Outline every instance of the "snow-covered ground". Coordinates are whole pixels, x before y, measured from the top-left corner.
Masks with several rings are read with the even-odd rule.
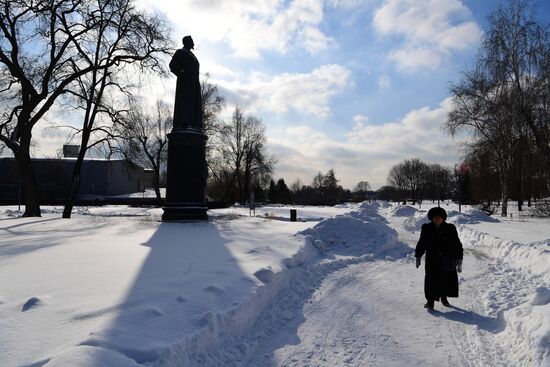
[[[470,208],[460,214],[454,205],[443,205],[449,213],[449,221],[456,223],[466,251],[459,299],[451,299],[451,309],[438,304],[432,314],[423,309],[423,269],[416,269],[411,253],[429,205],[402,207],[385,203],[364,204],[333,207],[297,207],[299,222],[288,222],[290,207],[277,206],[257,208],[255,218],[248,217],[248,208],[232,208],[208,211],[212,219],[206,223],[159,223],[161,210],[120,207],[77,208],[73,220],[60,219],[61,208],[45,208],[43,218],[17,218],[16,208],[0,207],[0,301],[0,366],[404,366],[424,365],[475,366],[550,366],[550,220],[529,218],[521,221],[488,217]]]

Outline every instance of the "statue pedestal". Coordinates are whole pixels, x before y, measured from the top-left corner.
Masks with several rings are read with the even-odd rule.
[[[207,169],[205,153],[207,136],[201,131],[196,129],[189,128],[176,130],[168,134],[167,184],[166,191],[166,201],[161,221],[203,220],[207,220],[207,208],[205,196]]]

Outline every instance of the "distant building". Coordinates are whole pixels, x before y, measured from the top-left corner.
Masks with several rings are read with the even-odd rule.
[[[102,159],[84,159],[81,171],[81,178],[78,197],[82,199],[90,199],[108,196],[115,196],[138,192],[142,192],[147,188],[152,187],[152,171],[143,168],[125,159],[108,160]],[[76,159],[65,157],[60,159],[50,158],[34,158],[32,162],[37,179],[41,200],[46,201],[62,200],[67,197],[72,180],[73,171]],[[15,159],[10,157],[0,158],[0,201],[17,200],[19,193],[19,182],[18,171]],[[64,148],[64,153],[69,156],[74,156],[74,148]]]

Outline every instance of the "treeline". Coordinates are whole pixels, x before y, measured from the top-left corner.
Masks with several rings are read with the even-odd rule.
[[[304,185],[299,179],[293,182],[289,187],[282,177],[276,181],[271,180],[268,189],[260,192],[257,192],[255,198],[265,202],[285,204],[312,205],[333,205],[346,202],[357,202],[371,199],[374,193],[371,190],[370,184],[366,181],[362,181],[357,184],[353,190],[345,189],[340,185],[334,170],[330,168],[325,175],[320,172],[313,178],[311,185]]]
[[[460,174],[455,175],[451,169],[438,164],[432,164],[424,162],[419,159],[407,159],[395,165],[391,168],[387,179],[388,185],[380,188],[377,193],[377,198],[383,200],[400,201],[404,202],[411,201],[413,204],[420,203],[424,200],[443,200],[451,198],[458,195],[465,188],[458,186]]]
[[[525,200],[529,206],[532,198],[548,196],[550,189],[550,25],[539,22],[535,17],[529,1],[513,0],[506,5],[502,4],[488,18],[488,28],[481,43],[474,66],[464,72],[461,80],[450,87],[454,106],[448,117],[447,127],[451,135],[466,131],[474,138],[465,145],[466,151],[464,167],[471,182],[472,196],[490,207],[495,200],[501,201],[501,215],[507,216],[507,203],[509,199],[516,199],[520,210]]]

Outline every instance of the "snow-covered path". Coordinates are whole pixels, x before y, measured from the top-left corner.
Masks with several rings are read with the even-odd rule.
[[[292,338],[297,341],[272,351],[269,341],[247,366],[402,366],[406,362],[408,366],[431,365],[462,366],[464,362],[449,327],[448,319],[440,316],[438,310],[431,316],[422,307],[422,298],[419,294],[422,284],[418,276],[411,276],[412,263],[368,262],[349,266],[328,276],[314,295],[312,301],[304,307],[304,321],[297,329],[297,333],[292,335],[296,328],[291,323],[279,332],[283,335],[272,338],[276,345],[279,337]]]
[[[521,303],[541,285],[541,280],[518,272],[499,259],[494,258],[476,249],[465,249],[465,268],[461,276],[460,299],[449,299],[452,305],[448,308],[436,302],[436,309],[429,312],[423,308],[423,268],[416,269],[412,256],[396,261],[362,261],[327,274],[308,300],[304,300],[302,309],[286,310],[282,312],[297,312],[272,335],[264,339],[246,366],[301,366],[510,366],[533,365],[533,357],[526,340],[503,332],[507,326],[502,313]],[[390,224],[398,230],[399,240],[414,248],[418,234],[403,230],[402,222],[398,220]]]

